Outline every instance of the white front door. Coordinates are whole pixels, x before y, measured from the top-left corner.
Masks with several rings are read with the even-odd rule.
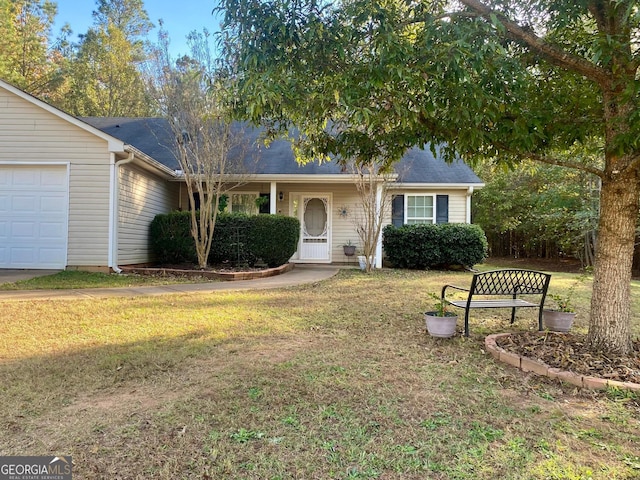
[[[298,252],[300,261],[311,262],[330,262],[331,241],[330,195],[322,194],[304,194],[299,196],[297,208],[301,227],[300,243]]]

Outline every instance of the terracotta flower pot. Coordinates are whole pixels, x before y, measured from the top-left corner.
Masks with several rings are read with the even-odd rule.
[[[573,312],[562,312],[554,310],[545,310],[543,312],[543,323],[546,329],[552,331],[565,333],[569,331],[573,323],[576,314]]]
[[[455,335],[457,323],[458,315],[454,313],[446,313],[445,316],[438,316],[436,312],[426,312],[424,315],[427,329],[429,334],[434,337],[443,338],[449,338]]]

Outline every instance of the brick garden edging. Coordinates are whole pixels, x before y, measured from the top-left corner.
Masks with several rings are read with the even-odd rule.
[[[491,334],[485,340],[485,349],[497,360],[503,362],[518,368],[526,372],[530,372],[541,375],[583,388],[594,389],[604,389],[612,387],[640,392],[640,383],[624,382],[577,374],[569,371],[564,371],[557,368],[553,368],[542,362],[507,351],[501,347],[497,346],[496,339],[507,336],[512,335],[511,333]]]
[[[175,275],[186,277],[201,277],[226,281],[250,280],[271,277],[293,270],[295,264],[291,263],[287,263],[278,267],[261,270],[237,272],[221,272],[179,269],[161,268],[131,267],[121,267],[123,272],[144,275],[154,275],[158,276]]]

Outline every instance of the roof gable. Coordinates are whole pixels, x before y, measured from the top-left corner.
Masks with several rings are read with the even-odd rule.
[[[72,116],[57,108],[52,106],[41,100],[0,79],[0,88],[1,88],[22,99],[82,129],[104,140],[108,143],[108,147],[109,151],[119,153],[124,152],[124,143],[116,137],[112,136],[97,128],[82,121],[76,117]]]

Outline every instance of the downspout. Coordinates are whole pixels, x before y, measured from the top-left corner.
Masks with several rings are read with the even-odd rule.
[[[115,161],[115,154],[112,153],[114,160],[112,163],[112,188],[111,208],[112,212],[111,225],[111,247],[109,263],[113,271],[119,274],[123,272],[118,266],[118,224],[119,202],[119,167],[126,164],[133,162],[134,158],[134,153],[129,151],[129,156],[125,159],[119,161]]]
[[[466,207],[466,223],[469,224],[471,223],[471,198],[474,191],[474,187],[473,186],[469,186],[467,190],[466,200],[467,198]]]

